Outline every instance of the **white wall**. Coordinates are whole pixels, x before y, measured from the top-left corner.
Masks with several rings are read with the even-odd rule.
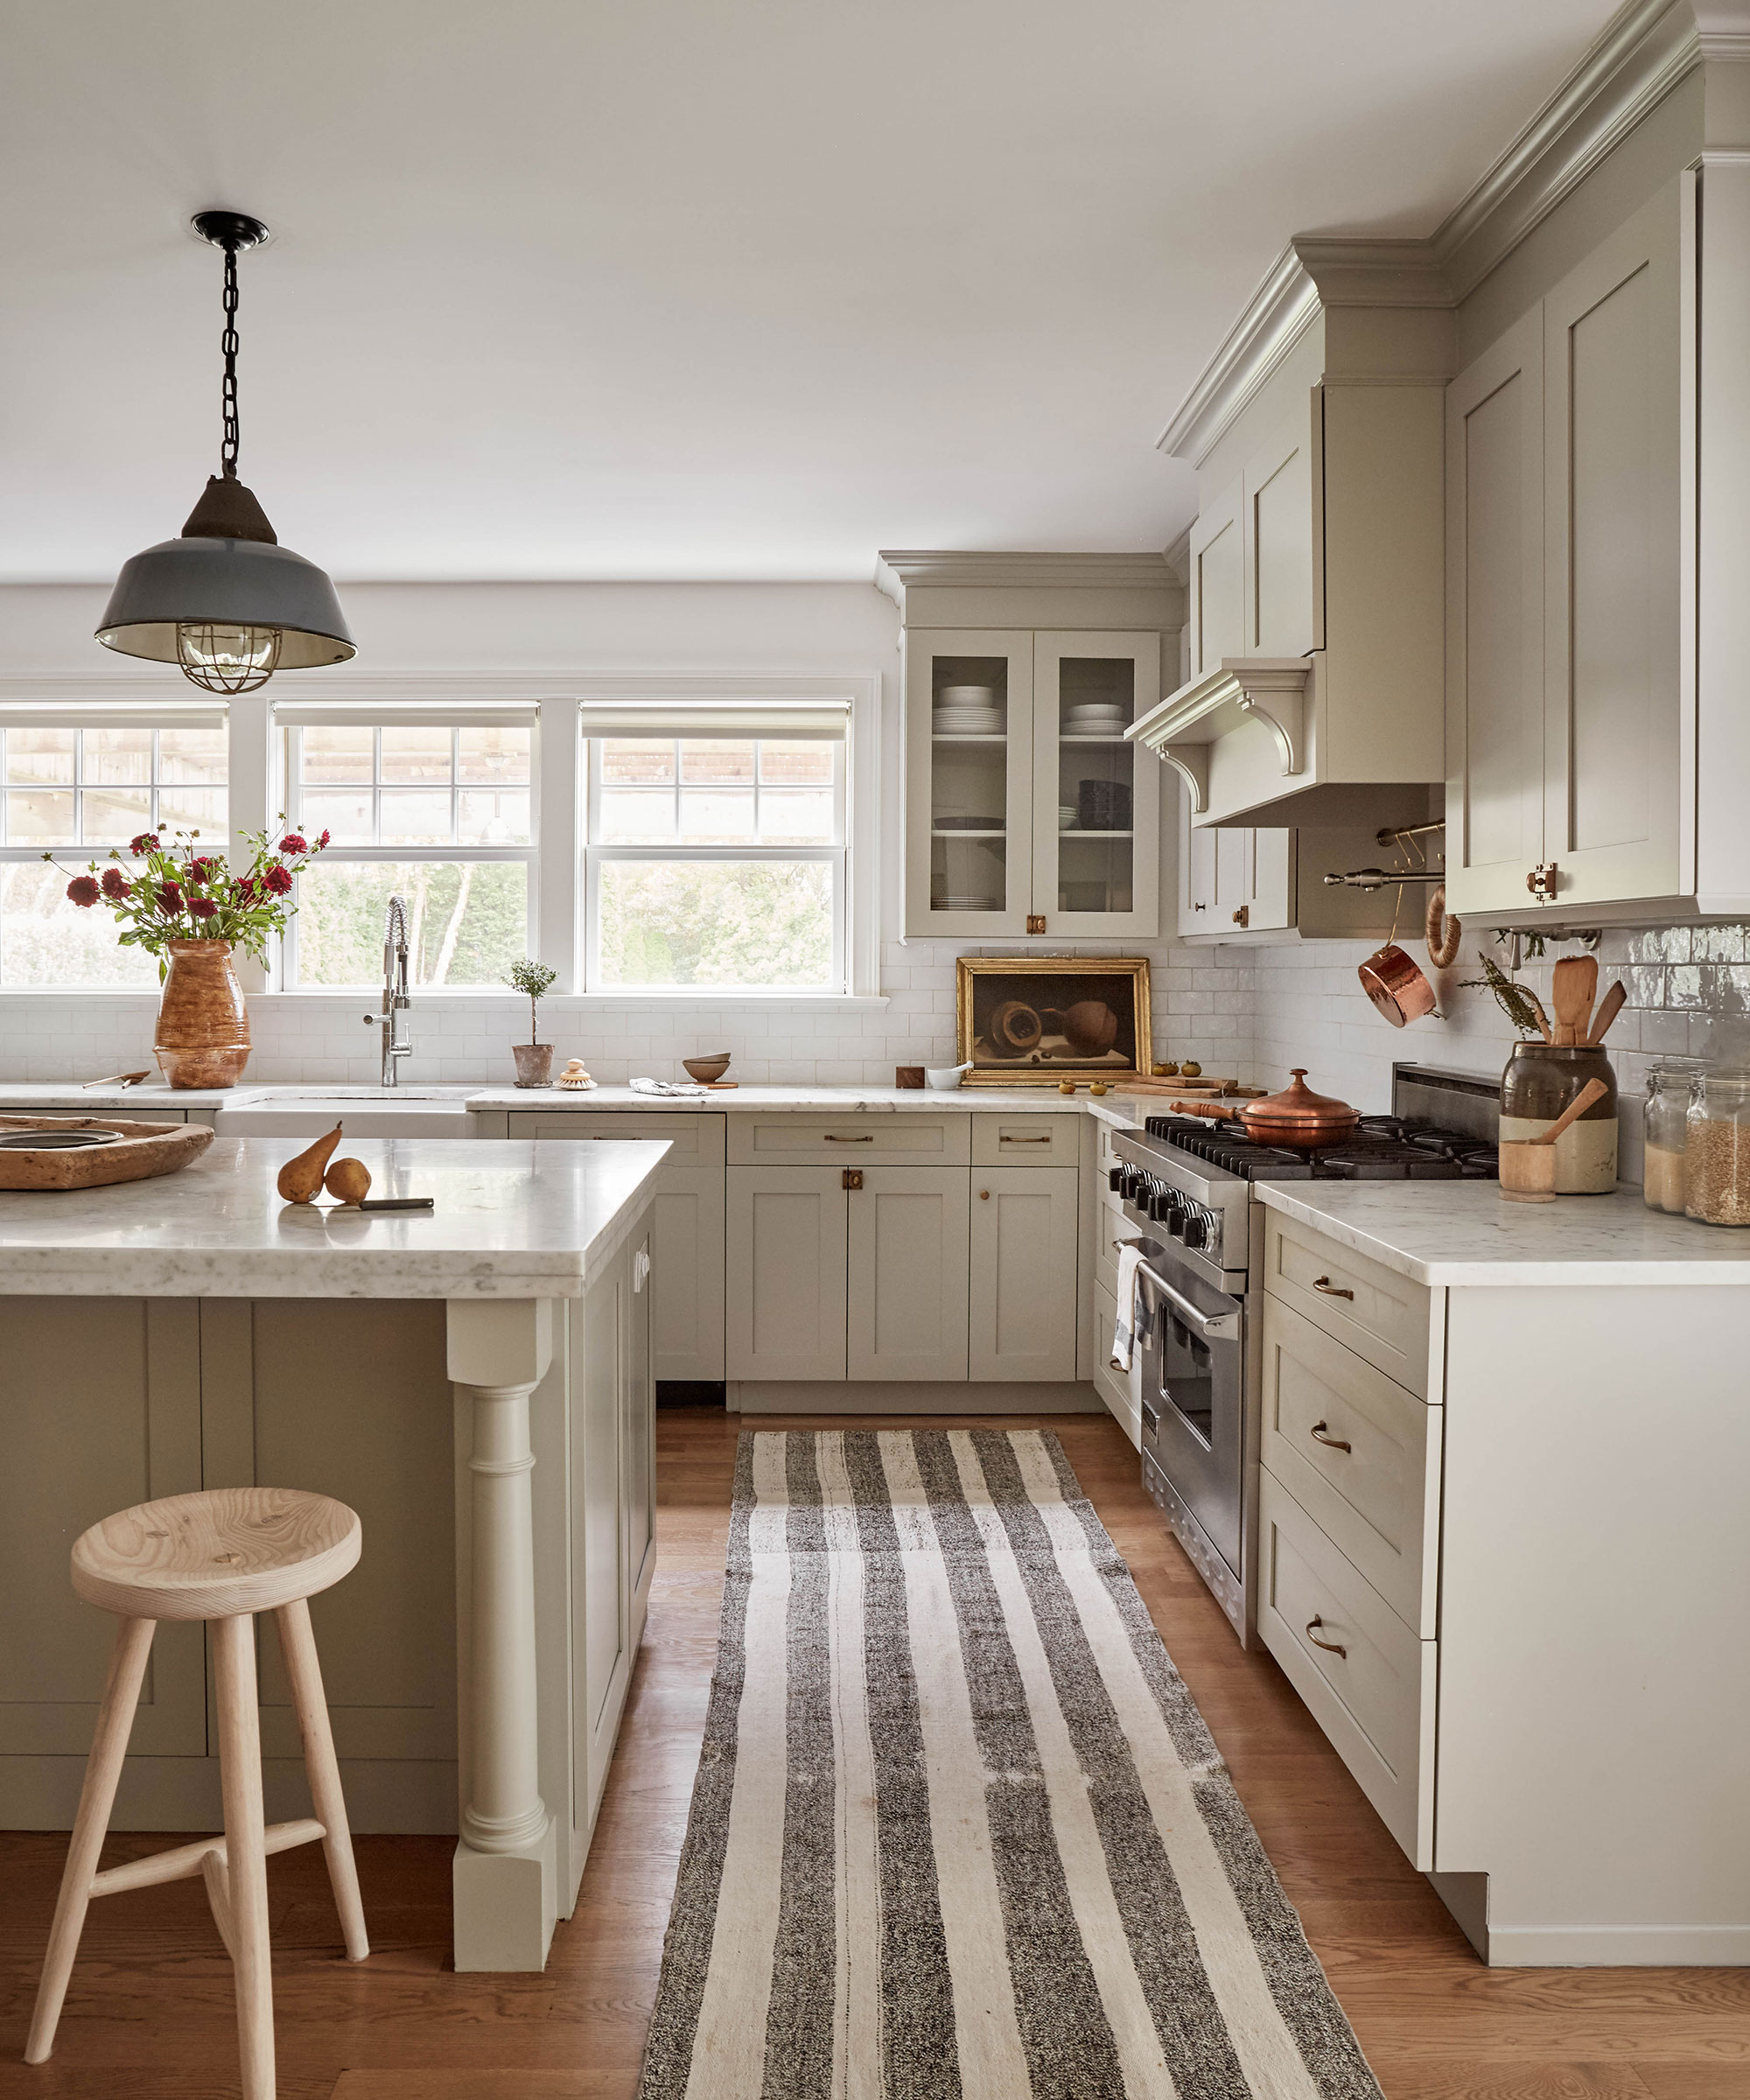
[[[707,1000],[605,1010],[557,998],[542,1004],[542,1032],[564,1056],[581,1055],[598,1078],[679,1077],[681,1057],[727,1047],[743,1080],[891,1084],[894,1064],[953,1061],[956,957],[963,944],[900,938],[899,623],[895,607],[871,584],[381,584],[345,585],[342,598],[360,646],[358,671],[878,673],[882,690],[882,1009],[832,1012],[821,1000],[739,1007]],[[0,993],[0,1079],[66,1081],[149,1065],[155,999],[147,995]],[[1146,954],[1152,960],[1158,1054],[1199,1058],[1208,1070],[1236,1069],[1250,1048],[1250,957],[1132,942],[1046,946],[1052,952]],[[137,684],[143,671],[90,640],[106,595],[102,588],[58,585],[0,588],[0,677],[14,698],[74,679]],[[364,1027],[360,998],[303,993],[252,998],[252,1080],[369,1082],[377,1076],[377,1032]],[[510,1076],[509,1043],[527,1040],[527,1003],[480,993],[416,994],[403,1083],[504,1081]],[[1173,922],[1172,796],[1163,840],[1162,923]]]

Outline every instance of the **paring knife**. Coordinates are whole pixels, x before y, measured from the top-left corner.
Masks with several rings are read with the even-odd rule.
[[[354,1208],[366,1212],[382,1212],[430,1210],[433,1208],[435,1200],[430,1196],[362,1199]]]

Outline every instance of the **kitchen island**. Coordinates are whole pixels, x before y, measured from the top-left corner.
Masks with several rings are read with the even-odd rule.
[[[458,1832],[453,1880],[458,1968],[539,1970],[556,1918],[571,1910],[641,1628],[654,1558],[654,1455],[648,1284],[650,1205],[666,1144],[630,1139],[597,1146],[404,1139],[348,1146],[372,1171],[374,1195],[430,1194],[431,1213],[373,1214],[283,1204],[275,1177],[300,1141],[220,1139],[179,1175],[87,1192],[0,1194],[0,1349],[10,1460],[0,1492],[0,1556],[10,1606],[0,1626],[0,1822],[10,1827],[69,1828],[103,1676],[109,1622],[69,1591],[66,1550],[85,1526],[121,1506],[202,1487],[270,1484],[330,1493],[360,1510],[365,1537],[360,1568],[312,1606],[354,1829]],[[115,1818],[116,1827],[206,1830],[221,1820],[201,1629],[161,1628]],[[263,1653],[262,1732],[269,1816],[302,1816],[295,1718],[276,1655]]]
[[[1415,1866],[1425,1870],[1488,1962],[1506,1965],[1750,1964],[1750,1830],[1742,1784],[1750,1695],[1742,1623],[1750,1588],[1750,1410],[1744,1405],[1750,1317],[1750,1236],[1648,1212],[1636,1189],[1532,1206],[1503,1202],[1492,1183],[1400,1181],[1258,1184],[1264,1214],[1256,1625],[1260,1634]]]

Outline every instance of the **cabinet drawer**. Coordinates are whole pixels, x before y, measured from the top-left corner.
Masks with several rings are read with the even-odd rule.
[[[734,1166],[802,1165],[858,1166],[875,1163],[925,1166],[966,1166],[970,1160],[970,1116],[893,1113],[829,1118],[795,1115],[739,1114],[732,1119],[727,1157]]]
[[[1424,1400],[1430,1393],[1430,1293],[1426,1288],[1274,1211],[1265,1211],[1264,1288]]]
[[[1421,1638],[1434,1635],[1437,1582],[1441,1410],[1431,1408],[1282,1302],[1265,1295],[1263,1323],[1262,1459],[1380,1593]]]
[[[724,1164],[725,1116],[722,1114],[676,1111],[639,1112],[606,1110],[597,1111],[510,1112],[508,1135],[512,1138],[607,1140],[654,1138],[669,1140],[672,1148],[665,1165],[696,1166]]]
[[[1009,1116],[986,1113],[971,1117],[971,1158],[975,1165],[1025,1166],[1076,1166],[1079,1159],[1080,1116],[1038,1113]]]
[[[1424,1872],[1433,1865],[1433,1772],[1436,1642],[1418,1638],[1265,1466],[1260,1472],[1257,1622],[1260,1634],[1412,1864]]]

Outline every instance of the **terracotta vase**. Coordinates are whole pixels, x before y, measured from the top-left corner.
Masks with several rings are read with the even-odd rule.
[[[186,940],[169,942],[169,972],[164,985],[155,1038],[155,1055],[167,1083],[173,1088],[227,1088],[234,1085],[245,1068],[251,1047],[245,998],[233,967],[231,943],[216,940]]]

